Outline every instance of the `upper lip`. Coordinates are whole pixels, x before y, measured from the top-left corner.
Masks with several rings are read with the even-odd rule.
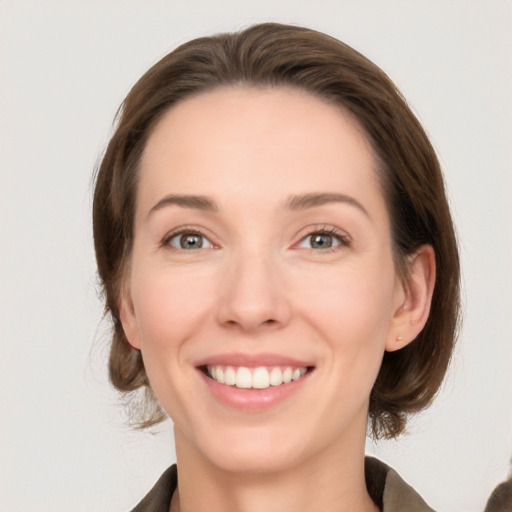
[[[255,368],[260,367],[286,366],[295,367],[309,367],[313,366],[310,361],[306,361],[282,355],[269,353],[254,354],[234,353],[227,353],[210,356],[197,362],[196,366],[198,367],[222,365],[227,366]]]

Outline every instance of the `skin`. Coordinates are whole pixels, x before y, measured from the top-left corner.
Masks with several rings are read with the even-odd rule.
[[[396,274],[391,247],[390,222],[370,147],[358,126],[346,113],[304,92],[286,89],[222,88],[184,100],[164,115],[149,139],[141,161],[132,258],[120,305],[123,328],[132,346],[141,350],[152,388],[173,421],[180,480],[171,509],[186,511],[310,511],[377,510],[367,493],[364,480],[364,449],[369,396],[385,350],[398,350],[415,338],[426,321],[435,277],[433,249],[423,246],[410,260],[410,277],[405,281]],[[197,364],[218,354],[275,354],[305,361],[313,369],[290,397],[262,410],[239,409],[221,402],[211,393]],[[336,192],[344,198],[291,208],[292,197]],[[211,210],[164,200],[170,195],[206,197],[217,206]],[[189,232],[204,244],[199,248],[185,249],[179,244]],[[311,245],[319,232],[333,245],[329,249]]]

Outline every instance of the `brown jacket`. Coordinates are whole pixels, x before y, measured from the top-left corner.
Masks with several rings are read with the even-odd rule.
[[[395,471],[379,460],[368,456],[365,462],[365,473],[368,492],[382,512],[434,512],[425,502]],[[167,469],[143,500],[134,508],[131,512],[168,512],[172,496],[177,486],[177,467],[174,465]]]

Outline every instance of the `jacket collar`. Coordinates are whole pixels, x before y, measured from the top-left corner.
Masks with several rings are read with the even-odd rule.
[[[371,457],[366,457],[365,462],[365,473],[367,488],[370,495],[383,512],[434,512],[411,486],[410,486],[401,478],[397,472],[378,459]]]
[[[378,459],[371,457],[365,457],[365,474],[368,491],[371,497],[382,512],[434,512],[416,492],[394,470]],[[134,508],[131,512],[168,512],[172,496],[177,486],[177,467],[174,465],[167,469],[144,499]]]

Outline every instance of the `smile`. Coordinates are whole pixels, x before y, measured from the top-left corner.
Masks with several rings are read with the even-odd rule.
[[[292,367],[288,366],[284,367],[279,366],[250,368],[241,366],[240,367],[216,365],[206,365],[206,371],[209,377],[219,383],[229,386],[234,386],[240,389],[265,389],[271,386],[280,386],[301,379],[308,371],[308,367]]]

